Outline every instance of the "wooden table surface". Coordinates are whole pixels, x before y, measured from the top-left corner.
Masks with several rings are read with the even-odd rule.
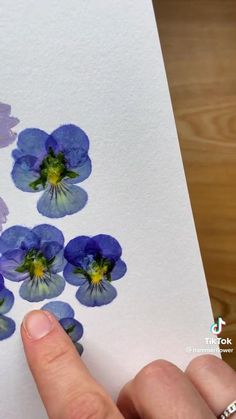
[[[215,317],[222,316],[227,323],[221,336],[233,339],[235,349],[233,354],[224,355],[224,359],[236,369],[236,0],[154,0],[160,36],[177,126],[190,196],[209,290]]]

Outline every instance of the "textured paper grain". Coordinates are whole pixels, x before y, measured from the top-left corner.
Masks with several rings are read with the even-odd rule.
[[[64,123],[75,123],[86,131],[91,141],[92,175],[83,184],[89,195],[89,203],[83,211],[72,216],[55,220],[51,223],[63,230],[67,241],[77,235],[111,234],[119,240],[123,248],[123,255],[128,267],[128,274],[115,284],[119,296],[113,303],[105,307],[90,309],[79,304],[75,298],[76,288],[69,285],[58,299],[70,302],[85,329],[83,343],[85,350],[83,358],[96,378],[115,396],[123,384],[128,380],[145,364],[157,358],[167,358],[184,368],[194,355],[186,353],[185,347],[205,347],[204,338],[208,336],[212,317],[184,175],[151,0],[49,0],[7,0],[0,0],[0,67],[1,101],[12,104],[14,115],[21,119],[18,131],[30,127],[38,127],[49,132]],[[20,320],[28,310],[39,307],[43,304],[31,304],[18,298],[10,314],[17,322],[17,332],[14,337],[0,343],[1,387],[0,417],[10,419],[41,419],[46,417],[24,359],[19,333]],[[11,148],[0,149],[1,178],[0,183],[0,196],[4,196],[11,211],[7,227],[20,223],[29,227],[49,221],[35,210],[37,196],[16,189],[10,177],[12,163]],[[8,287],[18,293],[18,284],[8,281]]]

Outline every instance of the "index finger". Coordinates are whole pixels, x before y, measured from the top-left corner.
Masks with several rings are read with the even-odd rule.
[[[51,313],[41,310],[35,310],[26,315],[21,328],[21,333],[27,360],[36,383],[43,402],[46,408],[49,418],[54,419],[65,419],[82,418],[84,419],[93,417],[100,418],[111,418],[120,419],[122,417],[115,405],[103,389],[93,378],[80,358],[74,345],[55,318]]]

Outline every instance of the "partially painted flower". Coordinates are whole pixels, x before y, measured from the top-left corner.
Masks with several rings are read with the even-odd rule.
[[[9,290],[5,288],[3,276],[0,273],[0,341],[5,339],[9,337],[14,333],[15,329],[15,322],[11,319],[4,315],[9,312],[11,309],[14,303],[14,297],[13,293]]]
[[[9,213],[9,211],[6,205],[6,204],[2,198],[0,196],[0,231],[2,231],[2,224],[6,223],[7,219],[8,218],[6,218]]]
[[[19,189],[28,192],[35,192],[44,191],[37,204],[38,211],[45,216],[52,218],[58,218],[78,212],[86,205],[88,197],[86,192],[75,184],[82,182],[91,175],[91,161],[88,155],[89,145],[89,140],[86,134],[79,127],[70,124],[59,127],[49,135],[45,132],[39,129],[27,129],[21,132],[18,137],[17,148],[13,151],[13,155],[15,162],[12,173],[12,177],[15,184]]]
[[[11,144],[15,140],[17,135],[16,133],[12,131],[12,128],[16,126],[19,122],[17,118],[10,116],[11,110],[11,106],[3,103],[0,103],[0,148],[2,148],[7,146]]]
[[[41,309],[46,310],[54,314],[57,319],[65,331],[69,336],[75,345],[81,356],[83,352],[83,346],[78,342],[83,335],[83,327],[81,323],[74,319],[74,315],[75,315],[74,311],[69,304],[61,301],[53,301],[46,304]]]
[[[4,277],[12,281],[22,282],[20,289],[20,296],[25,299],[31,302],[35,302],[56,297],[64,290],[65,284],[64,278],[57,274],[62,271],[65,264],[64,255],[64,237],[60,230],[50,225],[44,224],[36,226],[32,229],[20,226],[14,226],[4,231],[0,238],[0,271]]]
[[[64,255],[68,262],[64,270],[64,277],[70,284],[79,286],[76,296],[80,303],[86,306],[101,306],[110,303],[116,297],[117,292],[111,283],[119,279],[125,275],[127,269],[125,262],[121,260],[122,248],[116,239],[108,235],[101,234],[93,237],[80,236],[73,239],[66,246]]]

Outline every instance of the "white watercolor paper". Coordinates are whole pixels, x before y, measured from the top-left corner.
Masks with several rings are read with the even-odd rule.
[[[19,133],[26,128],[39,128],[49,133],[61,125],[71,123],[80,126],[87,134],[90,141],[90,155],[93,166],[92,174],[80,185],[87,191],[89,199],[84,209],[70,216],[54,219],[47,218],[37,211],[36,206],[39,195],[23,192],[15,186],[10,175],[13,165],[11,151],[16,148],[16,144],[0,149],[0,195],[6,202],[10,211],[4,230],[16,224],[31,227],[48,222],[63,231],[66,243],[77,235],[93,236],[102,233],[113,236],[122,244],[123,257],[128,269],[126,275],[114,284],[119,296],[111,303],[101,307],[89,308],[79,303],[75,297],[77,288],[69,284],[57,299],[69,302],[84,327],[84,335],[81,341],[84,347],[83,359],[92,373],[109,391],[114,398],[123,384],[134,376],[142,366],[158,358],[166,358],[183,368],[196,354],[186,352],[186,347],[205,348],[205,337],[209,337],[212,315],[184,174],[152,4],[150,0],[58,0],[7,0],[0,1],[0,102],[11,104],[13,115],[20,119],[20,124],[14,129]],[[14,292],[16,301],[9,315],[16,321],[17,329],[14,335],[0,343],[1,392],[0,417],[10,419],[44,419],[46,415],[25,362],[19,331],[21,321],[25,313],[32,309],[39,308],[48,301],[31,303],[21,298],[18,293],[20,284],[6,279],[7,287]]]

